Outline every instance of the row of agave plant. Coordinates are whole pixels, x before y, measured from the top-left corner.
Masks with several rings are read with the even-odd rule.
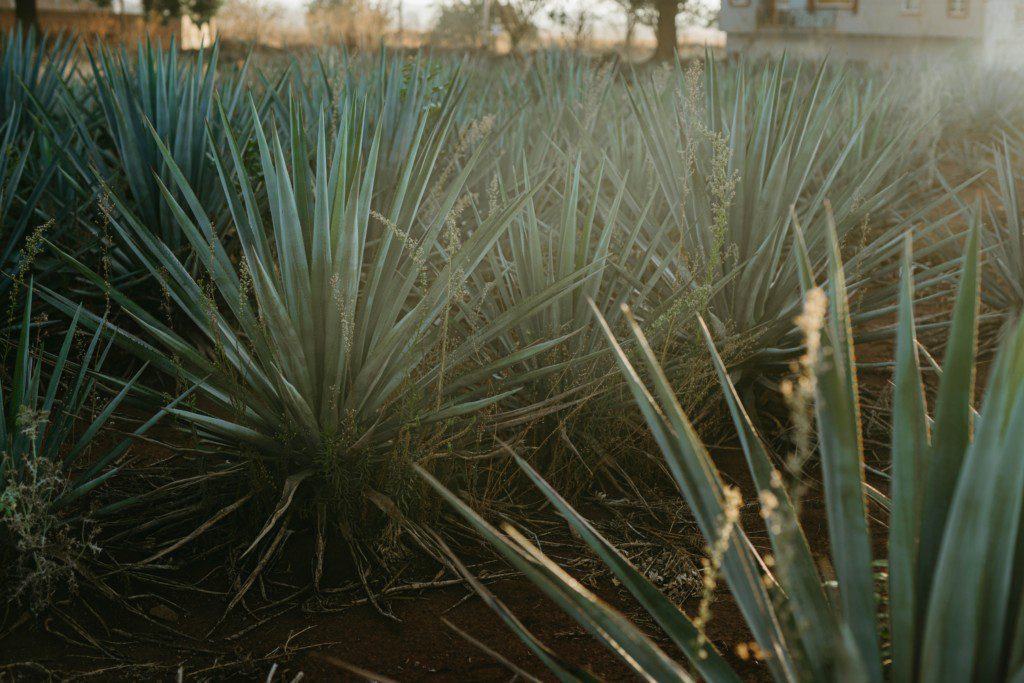
[[[800,523],[799,500],[746,409],[707,325],[700,326],[753,481],[768,548],[758,549],[739,520],[740,494],[726,482],[681,406],[641,327],[634,323],[630,332],[640,351],[635,361],[600,317],[621,370],[711,551],[707,567],[711,582],[723,575],[755,641],[741,646],[762,661],[772,680],[1020,681],[1024,675],[1024,517],[1024,468],[1019,451],[1024,414],[1024,323],[1008,324],[1000,344],[980,410],[974,410],[974,361],[979,307],[978,229],[969,236],[944,361],[940,367],[920,346],[914,319],[913,263],[909,238],[902,259],[893,383],[891,461],[888,494],[871,496],[887,517],[887,559],[883,592],[879,590],[873,556],[857,380],[848,292],[837,242],[834,238],[826,285],[817,284],[799,231],[797,256],[805,295],[806,355],[801,361],[803,389],[813,399],[829,533],[830,575],[823,573]],[[427,472],[420,473],[513,565],[644,680],[689,681],[695,677],[638,627],[566,573],[512,523],[496,529]],[[703,681],[742,680],[705,634],[706,614],[691,619],[670,601],[524,459],[516,456],[518,465],[635,599]],[[591,680],[590,673],[546,648],[485,587],[474,581],[475,588],[561,681]],[[922,377],[922,357],[941,374],[933,411],[929,414]],[[650,376],[644,380],[637,368],[641,363]],[[473,580],[456,558],[454,565]]]
[[[983,178],[942,176],[934,129],[921,124],[921,102],[876,74],[787,62],[629,70],[553,53],[508,66],[419,55],[321,56],[261,65],[254,59],[221,66],[218,46],[196,55],[145,44],[134,53],[12,34],[4,42],[0,76],[4,145],[0,151],[3,291],[9,301],[0,403],[4,418],[0,538],[15,591],[40,603],[103,548],[121,542],[134,553],[134,572],[206,546],[231,523],[247,531],[232,548],[234,609],[299,528],[315,537],[312,576],[318,587],[327,558],[341,549],[361,567],[386,565],[409,536],[442,558],[443,541],[423,528],[440,514],[430,483],[461,491],[480,507],[509,481],[505,443],[519,450],[519,462],[708,679],[729,676],[702,636],[553,491],[576,497],[607,471],[629,474],[652,464],[623,459],[645,419],[713,549],[771,671],[778,678],[879,677],[882,667],[864,505],[851,332],[866,340],[898,333],[897,391],[917,380],[912,304],[942,296],[956,277],[964,215],[985,215],[969,244],[982,243],[989,266],[976,274],[970,252],[946,367],[934,440],[922,409],[905,418],[894,406],[894,439],[913,442],[913,457],[894,454],[889,493],[870,491],[891,518],[890,574],[913,605],[893,605],[892,647],[911,676],[937,677],[921,654],[954,647],[936,625],[939,558],[957,575],[962,539],[982,543],[976,525],[949,542],[943,503],[952,496],[993,496],[993,482],[963,467],[971,402],[963,370],[973,351],[974,280],[980,278],[992,318],[1018,313],[1022,257],[1012,112],[1001,111],[1006,137],[980,143],[994,170]],[[795,362],[818,391],[818,446],[828,498],[838,595],[825,588],[770,459],[749,417],[778,405],[778,381]],[[686,678],[682,669],[513,534],[502,536],[463,506],[462,510],[503,552],[633,665],[651,678]],[[706,407],[728,404],[766,506],[776,568],[772,573],[728,515],[728,498],[685,412],[706,432],[722,429]],[[831,288],[819,361],[813,362],[807,331],[794,323],[819,280]],[[979,595],[970,608],[1009,604],[996,635],[1019,629],[1020,585],[1011,580],[1003,593]],[[169,460],[139,448],[159,420],[179,453]],[[957,206],[965,186],[991,182],[989,207]],[[989,563],[987,544],[969,567],[1012,572],[1020,551]],[[1004,402],[1021,394],[1012,360],[1002,360]],[[584,676],[531,641],[562,677]],[[1008,652],[970,641],[980,663]],[[909,235],[916,243],[917,270],[899,259]],[[932,493],[914,488],[925,470],[938,482]],[[1017,653],[1002,667],[969,671],[1010,676]],[[934,469],[929,443],[952,449]],[[1019,485],[1001,512],[1021,510]],[[124,524],[133,505],[146,521]]]

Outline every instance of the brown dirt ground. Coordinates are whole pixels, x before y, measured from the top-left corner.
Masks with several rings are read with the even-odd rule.
[[[300,671],[304,681],[353,681],[366,679],[343,669],[336,660],[397,681],[511,681],[516,676],[508,667],[468,642],[444,624],[443,618],[541,680],[554,680],[490,609],[466,587],[458,585],[392,597],[388,604],[398,619],[388,619],[367,603],[336,613],[305,613],[297,606],[235,641],[225,639],[253,621],[243,618],[226,622],[211,639],[205,635],[224,609],[224,600],[198,594],[175,596],[174,600],[143,600],[152,615],[161,617],[182,635],[172,635],[106,601],[85,595],[42,621],[27,623],[0,640],[0,681],[66,680],[79,677],[103,681],[139,680],[174,681],[180,666],[186,680],[264,680],[277,662],[275,681],[292,681]],[[585,666],[602,679],[612,681],[638,680],[623,664],[554,606],[524,578],[510,578],[489,583],[489,588],[547,645],[571,662]],[[729,656],[736,644],[746,639],[744,622],[726,595],[716,602],[708,636]],[[635,604],[620,590],[603,580],[597,590],[606,601],[643,623]],[[746,680],[765,680],[760,664],[735,660]],[[83,645],[86,635],[100,642],[108,654]],[[672,650],[651,624],[642,627],[666,648]],[[696,598],[684,607],[691,615],[697,608]],[[10,666],[23,661],[33,665]]]
[[[340,666],[339,662],[397,681],[510,681],[516,676],[508,666],[465,640],[442,621],[447,620],[534,677],[554,680],[492,610],[464,584],[401,592],[386,599],[396,618],[384,617],[358,588],[328,599],[332,604],[360,602],[331,613],[303,606],[310,593],[276,604],[310,581],[311,538],[300,531],[287,546],[262,587],[257,585],[230,617],[218,625],[227,603],[222,552],[181,565],[178,570],[154,574],[164,585],[140,581],[107,581],[134,606],[134,612],[106,598],[90,582],[82,581],[79,595],[39,619],[0,610],[0,682],[67,680],[124,681],[176,681],[180,669],[184,681],[259,680],[290,682],[301,672],[304,681],[366,680]],[[623,663],[565,615],[525,578],[512,577],[486,581],[489,588],[539,639],[571,663],[584,666],[605,681],[638,680]],[[737,644],[751,640],[743,620],[723,585],[717,593],[707,630],[710,639],[736,666],[746,681],[766,680],[762,665],[739,660],[733,653]],[[674,649],[627,593],[604,575],[584,577],[574,570],[601,598],[627,615],[670,653]],[[748,487],[742,454],[731,448],[719,456],[728,480]],[[585,554],[559,523],[553,540],[559,560],[572,560]],[[474,574],[503,572],[488,552],[470,549]],[[430,582],[436,578],[437,565],[417,561],[402,579]],[[324,587],[353,584],[352,570],[337,566],[325,576]],[[682,605],[688,614],[695,615],[700,600],[695,596]],[[166,584],[167,579],[200,586],[194,590]],[[138,457],[159,459],[159,448]],[[266,678],[276,663],[274,678]]]

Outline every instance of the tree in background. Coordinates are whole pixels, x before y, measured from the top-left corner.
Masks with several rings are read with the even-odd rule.
[[[267,34],[279,24],[284,15],[284,7],[274,0],[226,0],[218,15],[218,31],[224,36],[247,42],[259,43],[272,37]]]
[[[549,0],[447,0],[441,4],[432,35],[441,43],[451,45],[480,45],[481,40],[489,42],[488,34],[499,27],[506,33],[513,51],[526,39],[536,34],[535,20],[541,11],[549,4]]]
[[[630,52],[638,25],[645,23],[641,18],[641,13],[644,8],[634,0],[614,0],[624,13],[625,17],[624,50],[627,54]]]
[[[586,6],[580,5],[574,10],[568,10],[560,8],[552,9],[549,13],[549,19],[561,28],[565,34],[569,36],[572,45],[575,50],[581,50],[589,44],[594,35],[594,16]]]
[[[675,59],[677,55],[678,43],[677,19],[681,8],[688,4],[692,4],[691,0],[646,0],[653,5],[657,15],[655,27],[656,43],[656,49],[652,59],[659,60]]]
[[[681,17],[691,22],[708,23],[713,16],[709,7],[698,0],[614,0],[622,7],[626,14],[627,29],[626,42],[628,48],[631,44],[637,24],[649,25],[654,29],[656,38],[656,49],[652,59],[658,61],[675,59],[678,48],[678,22]]]
[[[502,2],[495,2],[492,11],[497,10],[498,19],[508,36],[513,52],[524,39],[536,33],[536,28],[534,20],[547,3],[547,0],[506,0]]]
[[[350,47],[366,48],[377,44],[387,31],[391,18],[391,3],[386,0],[311,0],[307,6],[306,21],[311,35],[315,41],[325,43],[336,43],[341,42]]]
[[[187,15],[197,24],[207,23],[219,10],[223,0],[143,0],[142,5],[146,14],[155,15],[163,21],[167,21]],[[107,7],[111,0],[105,0]],[[102,2],[97,4],[104,6]]]
[[[15,0],[15,17],[17,25],[24,30],[34,30],[41,33],[38,14],[37,0]],[[102,8],[109,8],[112,4],[111,0],[94,0],[94,4]]]
[[[449,0],[440,5],[437,17],[431,33],[431,43],[454,47],[485,47],[490,33],[501,27],[497,14],[493,9],[489,13],[485,8],[485,0]]]
[[[15,0],[15,15],[17,24],[24,30],[39,30],[38,13],[36,0]]]

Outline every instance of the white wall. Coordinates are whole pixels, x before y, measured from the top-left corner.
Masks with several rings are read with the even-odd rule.
[[[964,17],[953,17],[948,14],[948,0],[919,0],[919,10],[910,14],[903,10],[903,0],[860,0],[858,12],[841,12],[837,18],[837,31],[848,33],[894,36],[915,36],[933,38],[982,38],[987,3],[983,0],[965,0],[968,9]]]
[[[988,0],[985,22],[985,56],[988,61],[994,63],[1004,63],[1015,66],[1024,66],[1024,0]]]
[[[906,64],[908,60],[946,60],[952,58],[971,60],[980,57],[980,42],[960,42],[942,38],[934,39],[913,37],[871,36],[855,34],[829,34],[802,32],[762,31],[742,34],[734,33],[728,36],[727,51],[751,59],[780,55],[784,52],[792,57],[817,61],[826,58],[838,61],[851,60],[884,65],[894,65]]]
[[[816,12],[833,14],[835,18],[834,30],[839,33],[887,36],[913,36],[931,38],[981,38],[984,32],[987,5],[1013,4],[1019,0],[966,0],[968,9],[965,17],[950,17],[947,10],[949,0],[919,0],[920,11],[910,13],[903,10],[904,0],[859,0],[856,12],[846,9],[831,9],[819,8]],[[763,5],[768,0],[750,0],[749,6],[736,6],[734,0],[722,0],[720,28],[727,32],[746,33],[756,31],[758,7]],[[807,7],[807,0],[790,0],[790,9],[803,9]]]
[[[732,32],[745,33],[754,31],[756,27],[756,20],[757,6],[762,0],[749,0],[749,6],[735,6],[732,0],[722,0],[722,4],[719,17],[719,28],[727,33]]]

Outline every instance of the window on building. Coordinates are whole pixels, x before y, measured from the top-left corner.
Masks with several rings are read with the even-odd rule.
[[[901,11],[906,14],[918,14],[921,10],[921,0],[901,0]]]
[[[950,17],[959,18],[967,17],[969,5],[969,0],[948,0],[947,10]]]

